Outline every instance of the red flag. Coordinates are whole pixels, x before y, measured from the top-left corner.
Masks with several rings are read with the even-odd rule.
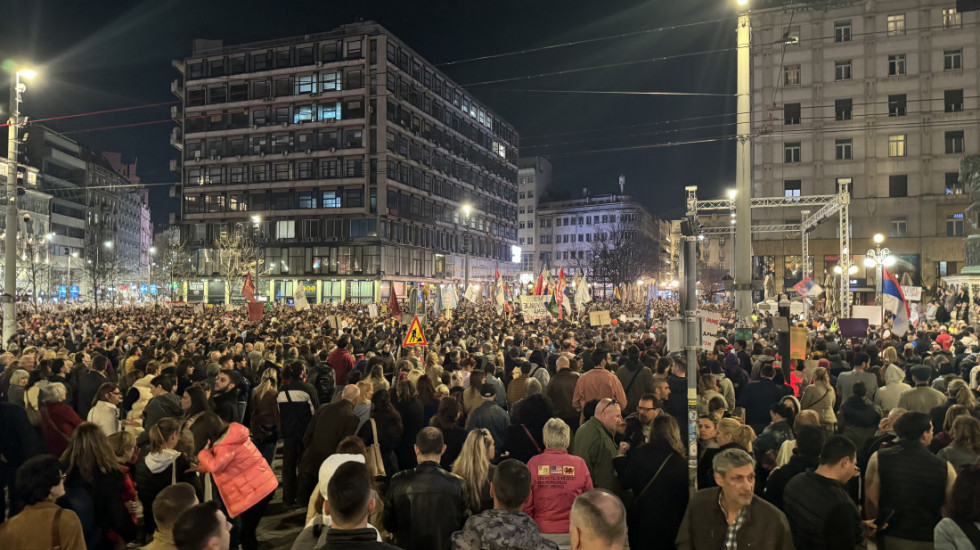
[[[401,313],[396,294],[393,290],[390,293],[388,307],[390,315],[397,319],[401,319]]]
[[[500,279],[500,275],[498,270],[495,267],[495,279],[498,280]]]
[[[241,295],[245,298],[248,303],[255,303],[255,289],[254,285],[252,281],[251,274],[247,274],[246,279],[240,292]]]
[[[544,272],[542,271],[537,281],[533,294],[536,296],[542,295],[543,291],[544,281]]]
[[[263,304],[259,302],[251,302],[247,305],[248,309],[248,317],[249,321],[260,321],[263,317]]]
[[[559,281],[555,290],[557,297],[557,303],[559,307],[559,320],[563,320],[563,309],[562,307],[564,299],[564,294],[566,286],[566,280],[564,272],[563,267],[560,267]]]

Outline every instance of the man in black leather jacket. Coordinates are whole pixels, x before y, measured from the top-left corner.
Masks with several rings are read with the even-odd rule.
[[[398,473],[391,479],[384,506],[383,523],[385,529],[393,535],[395,545],[405,550],[450,550],[450,534],[462,529],[468,514],[466,491],[462,478],[444,470],[439,465],[441,456],[445,449],[442,433],[438,428],[426,427],[419,432],[416,438],[415,451],[419,466]]]

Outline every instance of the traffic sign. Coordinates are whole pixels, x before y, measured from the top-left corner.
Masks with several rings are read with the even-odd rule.
[[[154,295],[158,294],[158,286],[155,284],[150,284],[149,287],[149,294]]]
[[[67,295],[67,286],[61,284],[58,288],[58,293],[60,298],[65,298]]]
[[[78,298],[79,296],[79,287],[76,285],[71,285],[69,291],[70,289],[70,297],[73,298]]]
[[[148,291],[148,285],[146,284],[140,284],[139,287],[139,293],[142,294],[146,294]]]
[[[427,346],[427,344],[418,316],[415,316],[410,326],[403,343],[403,347],[420,346]]]

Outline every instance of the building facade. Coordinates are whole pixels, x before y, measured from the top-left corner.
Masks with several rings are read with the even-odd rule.
[[[535,255],[535,243],[537,239],[536,221],[538,201],[543,198],[552,181],[552,167],[549,161],[542,157],[529,157],[519,159],[518,224],[518,244],[522,249],[521,264],[521,271],[526,280],[531,273],[540,272],[540,267],[536,268]]]
[[[228,232],[247,231],[258,245],[262,259],[258,296],[291,297],[299,283],[311,301],[380,301],[392,290],[402,296],[406,284],[463,281],[464,245],[470,255],[470,278],[489,281],[495,269],[515,275],[519,266],[511,263],[512,247],[517,244],[517,134],[514,128],[375,22],[346,25],[320,34],[226,47],[216,42],[197,41],[191,57],[173,63],[180,73],[171,90],[183,100],[173,116],[179,122],[171,141],[181,153],[181,185],[172,193],[182,201],[176,221],[190,247],[196,274],[185,288],[187,300],[217,303],[236,299],[216,277],[215,242]],[[469,204],[471,215],[465,220],[462,205]]]
[[[815,9],[805,4],[770,0],[752,4],[752,197],[788,197],[834,194],[839,183],[850,188],[851,257],[859,271],[850,280],[858,304],[873,299],[875,270],[863,267],[864,252],[874,247],[871,237],[879,232],[898,261],[891,271],[913,285],[934,288],[939,278],[962,269],[967,196],[957,178],[962,157],[980,152],[978,57],[978,13],[957,13],[953,0],[838,1]],[[798,282],[803,261],[812,264],[815,279],[822,282],[837,264],[840,254],[836,224],[832,220],[816,228],[810,236],[810,258],[801,258],[799,238],[776,234],[752,235],[756,277],[773,274],[781,290]],[[784,208],[753,211],[753,224],[799,223],[801,209]]]

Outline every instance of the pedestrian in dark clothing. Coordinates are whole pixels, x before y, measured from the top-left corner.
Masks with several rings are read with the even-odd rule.
[[[11,517],[23,508],[23,501],[15,495],[13,489],[16,470],[28,459],[44,452],[41,440],[31,425],[29,421],[24,408],[0,400],[0,455],[5,459],[0,462],[0,520],[4,520],[4,513],[7,507],[4,498],[4,486],[10,488],[11,498],[10,513]]]
[[[413,468],[416,464],[415,460],[414,445],[415,439],[418,433],[424,426],[424,408],[419,398],[415,387],[409,380],[398,380],[394,386],[394,406],[401,418],[402,428],[402,434],[396,449],[396,455],[399,469]]]
[[[302,361],[294,360],[286,365],[283,370],[283,383],[280,387],[277,396],[283,445],[282,495],[284,504],[290,506],[295,504],[298,490],[298,465],[303,452],[303,437],[319,404],[315,389],[305,382],[305,365]],[[298,503],[305,504],[305,500]]]
[[[298,474],[299,478],[297,500],[301,502],[307,502],[318,481],[319,470],[324,460],[336,451],[337,446],[344,438],[355,434],[358,424],[358,418],[354,412],[354,405],[358,400],[360,393],[356,385],[351,384],[344,388],[338,401],[323,405],[318,409],[307,427],[303,437],[304,451],[299,463]]]
[[[234,371],[221,371],[216,378],[212,400],[213,404],[212,409],[221,419],[227,423],[235,423],[239,422],[239,394],[237,387],[241,381],[240,375]]]
[[[368,518],[374,513],[377,503],[372,488],[372,481],[367,467],[362,463],[351,461],[340,465],[328,483],[327,490],[331,525],[326,534],[326,544],[316,550],[398,550],[397,547],[378,541],[378,532],[368,526]]]
[[[749,383],[745,386],[737,400],[737,405],[743,407],[746,411],[746,422],[756,433],[760,433],[771,421],[769,410],[772,405],[780,401],[785,394],[782,387],[774,382],[775,370],[771,364],[765,364],[760,369],[760,379]],[[680,393],[682,400],[687,393]],[[686,392],[686,385],[683,391]]]
[[[106,357],[99,355],[92,359],[90,370],[86,373],[80,376],[77,390],[74,394],[76,398],[76,410],[81,418],[85,419],[93,405],[93,401],[100,386],[108,380],[106,373],[106,368],[108,361]]]
[[[795,442],[796,446],[788,463],[773,470],[769,475],[766,481],[763,497],[778,508],[785,511],[783,504],[784,500],[784,491],[786,484],[798,474],[811,470],[817,467],[820,452],[824,442],[824,431],[816,426],[801,426],[796,436]]]

